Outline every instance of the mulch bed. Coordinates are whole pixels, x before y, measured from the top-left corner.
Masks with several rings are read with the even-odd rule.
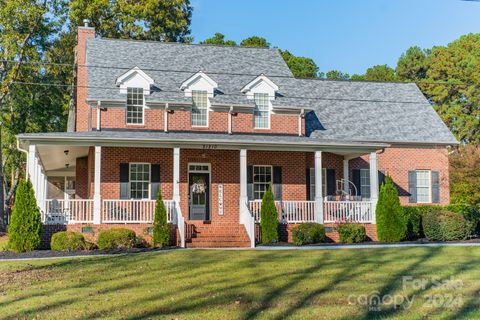
[[[146,252],[164,251],[165,250],[175,249],[177,247],[166,247],[164,248],[135,248],[127,249],[105,250],[76,251],[63,251],[41,250],[36,250],[29,252],[18,253],[9,251],[0,251],[0,259],[21,259],[44,258],[66,257],[77,256],[84,256],[109,255],[128,254]]]

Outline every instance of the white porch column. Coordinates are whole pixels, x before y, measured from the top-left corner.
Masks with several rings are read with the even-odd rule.
[[[323,206],[322,183],[322,151],[315,151],[315,155],[314,159],[315,165],[315,199],[316,217],[315,219],[317,223],[323,223]]]
[[[241,149],[240,152],[240,203],[247,204],[248,206],[247,181],[247,150],[245,149]]]
[[[378,201],[379,187],[377,159],[377,155],[375,151],[370,154],[369,160],[370,164],[370,190],[371,188],[370,195],[370,200],[372,204],[372,223],[376,225],[376,206]]]
[[[180,201],[180,148],[174,148],[173,151],[173,200],[177,202],[178,204]]]
[[[43,212],[45,209],[45,174],[43,170],[40,171],[39,188],[39,198],[40,208]]]
[[[101,181],[101,146],[95,146],[94,165],[94,213],[94,224],[101,224],[101,195],[100,191]]]
[[[349,192],[349,162],[348,158],[344,157],[343,164],[343,179],[344,181],[343,190],[348,196]]]
[[[32,185],[34,189],[36,185],[35,177],[36,171],[36,145],[30,145],[29,148],[27,162],[27,178],[31,181]]]

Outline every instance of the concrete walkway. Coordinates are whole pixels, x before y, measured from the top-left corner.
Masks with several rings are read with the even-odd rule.
[[[480,247],[480,242],[452,242],[448,243],[420,243],[376,244],[363,244],[341,245],[320,245],[298,246],[258,246],[254,248],[196,248],[178,249],[183,250],[233,250],[237,251],[250,250],[266,251],[295,250],[329,250],[352,249],[370,249],[391,248],[414,247]],[[61,259],[74,258],[72,259],[81,258],[110,257],[115,256],[121,256],[137,254],[145,254],[165,253],[174,250],[179,250],[177,249],[173,249],[171,250],[162,250],[145,252],[127,253],[104,254],[68,256],[37,257],[27,258],[10,258],[4,259],[0,258],[0,262],[15,261],[42,260]]]
[[[456,246],[461,247],[476,246],[480,246],[480,242],[452,242],[450,243],[411,243],[381,244],[367,244],[337,245],[318,245],[296,246],[257,246],[254,250],[320,250],[343,249],[364,249],[387,248],[417,247],[439,247]]]

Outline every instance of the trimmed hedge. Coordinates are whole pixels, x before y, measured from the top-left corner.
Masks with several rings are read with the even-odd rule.
[[[470,222],[467,232],[471,236],[480,234],[479,229],[480,223],[480,210],[475,207],[476,206],[455,204],[456,205],[446,205],[448,206],[434,205],[408,206],[402,207],[407,226],[407,230],[405,238],[407,240],[415,240],[426,236],[423,226],[423,220],[425,215],[437,215],[442,211],[448,211],[456,213],[463,217]],[[437,237],[431,234],[430,236],[435,238],[442,237]]]
[[[292,233],[293,243],[297,245],[301,245],[319,243],[324,242],[326,237],[325,233],[325,229],[323,225],[315,223],[303,223],[294,228]]]
[[[475,227],[473,222],[466,219],[462,214],[443,209],[441,210],[427,210],[423,216],[423,230],[428,240],[433,241],[444,241],[465,240],[471,236]]]
[[[341,224],[337,227],[338,235],[339,233],[340,242],[345,243],[359,243],[364,241],[366,237],[366,230],[364,226],[356,224],[350,224],[346,223],[348,224]]]
[[[269,185],[267,190],[264,194],[262,200],[260,216],[261,238],[261,242],[264,244],[273,243],[278,241],[278,215],[274,200],[274,196],[272,191],[272,187],[273,186]]]
[[[381,186],[379,197],[376,208],[377,232],[378,241],[389,242],[395,242],[403,240],[405,238],[406,230],[407,229],[403,211],[399,200],[398,191],[391,177],[386,176],[384,182]]]
[[[81,233],[77,232],[66,231],[62,231],[56,233],[52,236],[50,244],[51,250],[58,251],[71,251],[82,250],[87,249],[87,245],[84,237]]]
[[[168,246],[170,241],[170,232],[167,220],[167,213],[162,197],[160,189],[159,190],[157,196],[155,210],[154,214],[153,229],[153,247],[161,246],[160,247]]]
[[[22,180],[18,184],[15,195],[15,200],[10,223],[8,229],[9,237],[8,248],[13,251],[20,252],[32,251],[38,248],[41,242],[41,232],[42,228],[40,211],[37,204],[32,184],[29,180],[27,181]]]
[[[97,245],[100,250],[116,249],[131,248],[135,247],[136,243],[136,236],[134,231],[129,229],[123,228],[113,228],[107,230],[101,231],[98,238]]]

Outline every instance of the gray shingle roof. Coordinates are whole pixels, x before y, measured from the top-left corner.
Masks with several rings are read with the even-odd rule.
[[[100,39],[89,39],[87,43],[87,66],[102,66],[106,68],[89,68],[88,84],[90,87],[88,93],[89,99],[126,99],[115,86],[115,79],[133,67],[137,66],[154,79],[156,88],[152,94],[146,97],[146,101],[178,102],[189,103],[190,101],[179,88],[182,82],[201,69],[219,85],[218,92],[211,100],[212,105],[224,104],[252,105],[252,101],[239,91],[257,75],[264,74],[279,87],[277,98],[272,102],[275,107],[305,108],[313,111],[307,114],[306,121],[308,139],[320,139],[344,141],[436,143],[441,144],[457,144],[456,140],[414,83],[390,83],[355,81],[337,81],[293,78],[291,72],[276,49],[271,49],[202,45],[190,45],[155,42]]]

